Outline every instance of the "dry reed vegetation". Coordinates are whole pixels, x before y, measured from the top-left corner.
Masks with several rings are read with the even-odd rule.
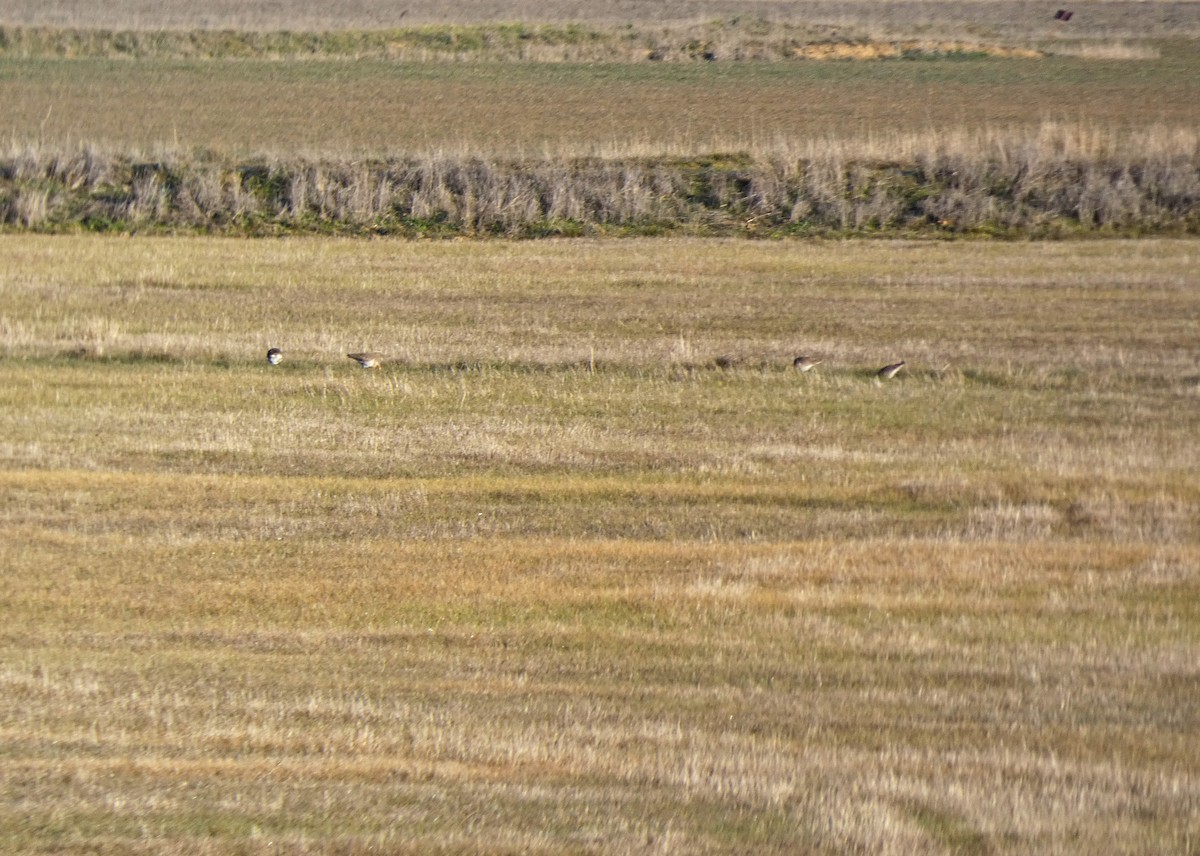
[[[562,852],[1185,853],[1194,850],[1200,792],[1195,693],[1200,636],[1198,249],[1193,241],[978,244],[583,241],[429,243],[0,237],[0,575],[0,717],[6,756],[0,771],[0,848],[10,852]],[[382,369],[364,373],[341,355],[366,348],[392,356]],[[901,357],[909,374],[877,384],[871,370]],[[803,377],[789,367],[799,349],[827,360]],[[268,345],[285,349],[281,367],[265,365]]]
[[[958,131],[918,137],[894,135],[882,140],[782,146],[765,153],[690,157],[560,156],[518,160],[467,154],[349,161],[278,159],[247,164],[173,154],[142,162],[89,145],[76,152],[18,147],[0,161],[0,223],[21,229],[172,230],[249,233],[324,232],[436,236],[479,235],[526,236],[689,232],[693,234],[967,233],[1035,235],[1185,233],[1200,229],[1200,140],[1194,131],[1158,127],[1125,134],[1049,123],[1035,130]]]

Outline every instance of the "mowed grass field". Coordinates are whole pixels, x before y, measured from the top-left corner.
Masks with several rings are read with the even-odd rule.
[[[1195,853],[1200,822],[1200,715],[1195,704],[1200,658],[1200,243],[1162,240],[1055,243],[774,242],[671,240],[499,242],[262,241],[14,236],[0,237],[0,734],[0,850],[17,853],[532,853]],[[365,372],[344,354],[369,348],[391,359]],[[799,352],[825,359],[804,376],[790,367]],[[886,383],[873,370],[903,358],[908,368]],[[283,365],[267,366],[267,347],[284,349]]]

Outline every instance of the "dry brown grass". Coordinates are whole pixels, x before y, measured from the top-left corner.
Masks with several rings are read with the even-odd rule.
[[[969,850],[983,852],[1142,852],[1185,848],[1197,796],[1188,687],[1195,661],[1194,550],[1119,550],[1048,544],[1032,546],[818,542],[772,546],[484,541],[422,544],[382,541],[301,548],[176,546],[166,552],[92,540],[86,563],[68,543],[35,541],[25,547],[60,568],[33,595],[48,623],[10,630],[6,719],[20,749],[5,767],[6,786],[22,795],[4,824],[11,842],[53,842],[67,851],[101,842],[196,852],[267,852],[277,846],[314,850],[427,849],[680,852]],[[88,618],[57,628],[78,603],[88,603]],[[17,583],[12,597],[24,607],[27,586]]]
[[[681,241],[490,243],[178,240],[5,236],[0,285],[0,735],[0,848],[7,852],[350,853],[390,852],[903,853],[1190,853],[1200,815],[1195,694],[1200,633],[1196,243],[1164,241],[954,245]],[[365,374],[341,355],[365,347],[402,360]],[[876,385],[871,371],[894,357],[908,358],[910,374]],[[827,361],[802,377],[789,368],[799,348]],[[266,346],[284,347],[284,365],[267,367]]]

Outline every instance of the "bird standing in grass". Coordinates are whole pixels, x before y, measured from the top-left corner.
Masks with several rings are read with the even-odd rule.
[[[280,364],[283,358],[282,351],[278,348],[272,348],[268,349],[266,357],[269,364],[273,366]]]
[[[900,361],[900,362],[884,366],[877,372],[877,376],[882,379],[892,379],[899,371],[905,367],[907,361]]]
[[[363,353],[353,353],[347,354],[347,357],[357,362],[362,368],[366,369],[375,368],[381,365],[383,357],[379,354],[371,352],[365,352]]]
[[[804,355],[795,357],[793,364],[795,369],[802,373],[810,371],[823,362],[823,360],[818,360]]]

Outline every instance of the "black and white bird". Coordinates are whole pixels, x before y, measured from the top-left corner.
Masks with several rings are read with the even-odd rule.
[[[896,363],[887,365],[883,367],[877,372],[877,376],[882,379],[892,379],[899,371],[905,367],[907,361],[901,361]]]
[[[353,353],[347,354],[347,357],[357,362],[362,368],[366,369],[375,368],[381,365],[383,359],[380,354],[372,352],[365,352],[361,353]]]
[[[796,357],[793,361],[793,365],[795,369],[802,373],[810,371],[823,362],[823,360],[815,359],[804,355]]]
[[[283,358],[283,354],[281,350],[273,347],[268,350],[266,357],[269,364],[274,366],[280,364]]]

